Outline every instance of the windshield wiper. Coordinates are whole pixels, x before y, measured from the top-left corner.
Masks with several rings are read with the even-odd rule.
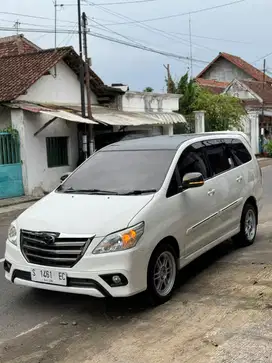
[[[78,189],[68,188],[63,190],[63,193],[80,194],[93,194],[110,195],[118,195],[119,193],[112,191],[96,189]]]
[[[158,191],[155,189],[144,189],[140,190],[140,189],[138,190],[133,190],[126,193],[122,193],[122,195],[139,195],[143,194],[154,193]]]

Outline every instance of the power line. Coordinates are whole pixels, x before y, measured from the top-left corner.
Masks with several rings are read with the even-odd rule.
[[[108,5],[106,6],[115,5],[124,4],[124,5],[128,4],[132,4],[143,3],[156,1],[158,0],[134,0],[130,1],[124,1],[114,2],[102,3],[96,4],[98,3],[88,4],[83,4],[80,6],[89,6],[89,5],[93,6]],[[69,3],[67,4],[63,3],[62,6],[77,6],[77,4]]]
[[[184,56],[177,54],[153,48],[138,44],[128,42],[115,38],[98,33],[88,31],[88,35],[106,40],[128,46],[134,48],[151,52],[166,56],[180,60],[184,60],[188,61],[189,57]],[[20,31],[28,33],[52,33],[52,34],[56,31],[53,29],[38,29],[24,28],[20,28]],[[79,32],[75,31],[74,32],[70,29],[66,30],[62,29],[58,29],[56,33],[63,34],[76,34]],[[197,63],[208,64],[209,62],[202,60],[193,58],[192,60]],[[14,31],[14,28],[2,27],[0,27],[0,31]]]
[[[272,54],[272,52],[269,53],[259,58],[253,62],[252,63],[254,64],[258,62],[259,62],[259,61],[271,56]]]
[[[222,42],[228,42],[242,44],[254,44],[250,42],[246,42],[235,40],[233,40],[221,38],[212,37],[204,36],[193,34],[191,36],[196,38],[200,38],[209,40],[213,40]],[[189,34],[187,33],[172,32],[169,34],[173,34],[189,36]]]
[[[189,15],[195,14],[212,10],[238,4],[239,3],[245,2],[247,0],[237,0],[231,2],[211,7],[195,10],[183,13],[178,13],[166,16],[158,17],[154,18],[150,18],[142,20],[134,20],[129,22],[117,23],[112,23],[104,24],[108,26],[117,25],[130,24],[139,23],[143,23],[167,19]],[[92,2],[87,2],[91,5],[92,5]],[[100,7],[101,6],[97,5],[98,6]]]
[[[166,32],[154,27],[147,24],[135,23],[135,25],[144,29],[146,29],[156,34],[159,34],[171,40],[176,40],[176,39],[181,43],[186,45],[187,47],[190,43],[188,40],[187,40],[172,34]],[[131,18],[117,12],[111,10],[102,6],[98,7],[103,10],[105,12],[115,16],[119,18],[126,19],[131,20],[129,21],[133,21],[135,20]],[[195,46],[202,48],[207,49],[210,51],[214,51],[218,51],[198,44],[196,43],[192,43]],[[87,0],[86,1],[91,4],[91,2]],[[102,25],[106,26],[105,24]]]

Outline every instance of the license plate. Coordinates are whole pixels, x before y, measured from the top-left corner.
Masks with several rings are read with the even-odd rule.
[[[65,272],[49,270],[47,269],[36,269],[36,268],[31,270],[31,280],[37,282],[45,283],[50,284],[61,285],[66,286],[67,284],[67,275]]]

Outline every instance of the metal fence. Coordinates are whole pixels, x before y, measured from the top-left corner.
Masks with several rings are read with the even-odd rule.
[[[9,133],[0,133],[0,165],[13,164],[21,163],[20,162],[20,151],[19,140],[17,136]]]
[[[183,134],[194,133],[195,131],[195,116],[194,114],[191,114],[187,115],[183,115],[185,118],[187,122],[185,123],[174,124],[174,134]]]

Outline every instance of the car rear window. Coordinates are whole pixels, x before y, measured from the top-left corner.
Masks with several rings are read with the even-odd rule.
[[[252,158],[249,152],[243,143],[238,139],[226,139],[225,142],[227,144],[228,148],[230,151],[234,161],[236,167],[237,166],[238,166],[246,163],[250,161]]]

